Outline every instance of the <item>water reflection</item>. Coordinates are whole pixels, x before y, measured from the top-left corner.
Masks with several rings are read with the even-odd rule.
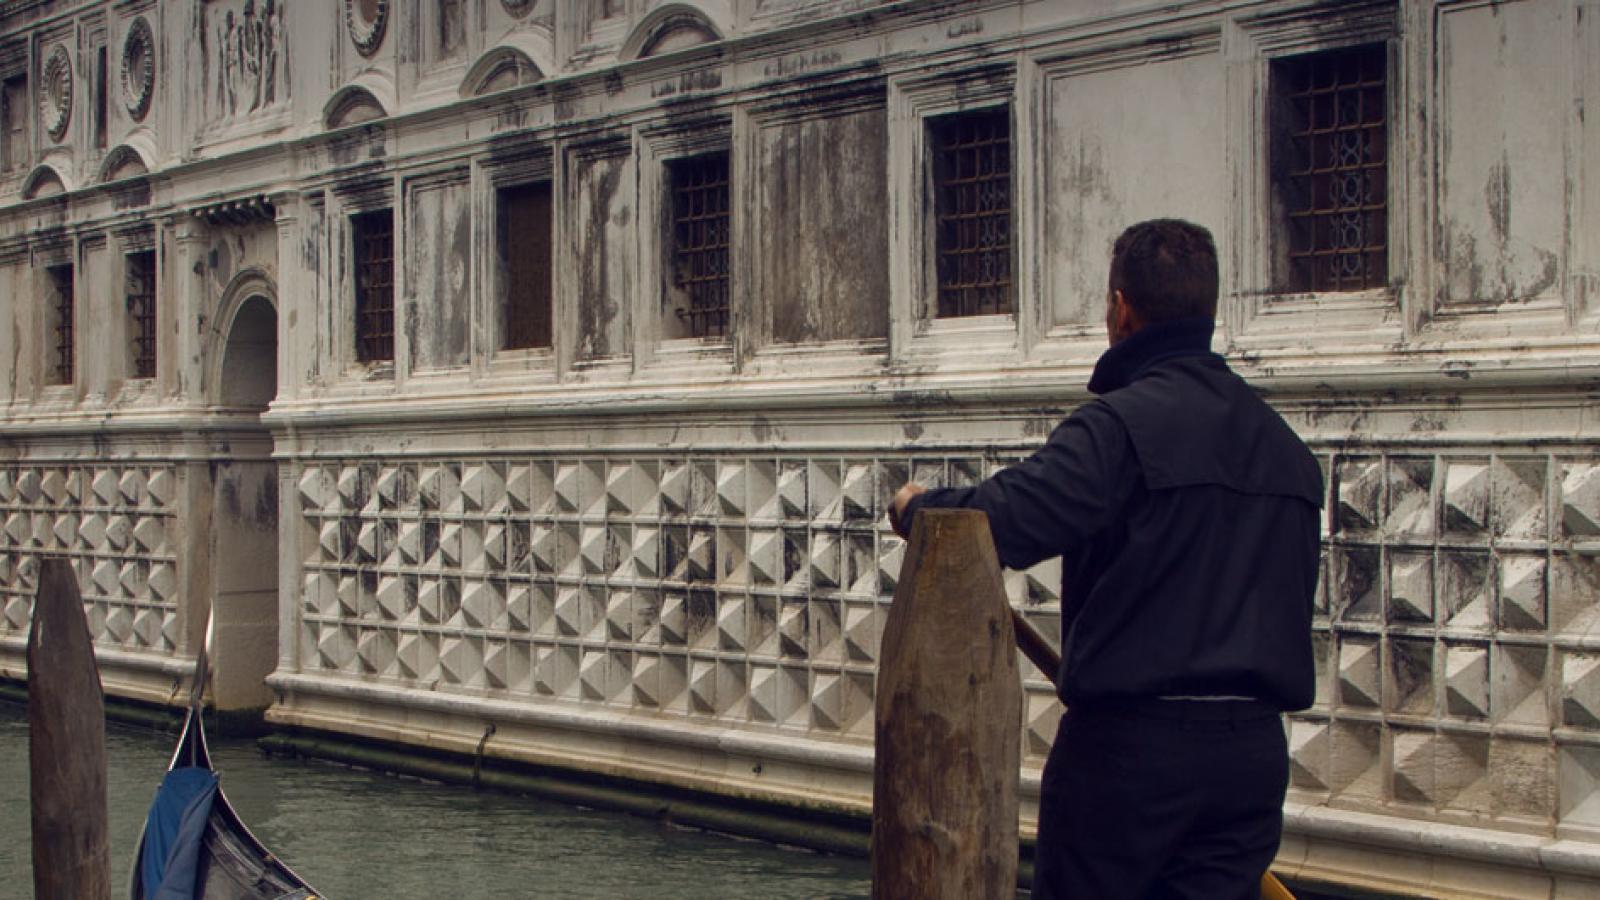
[[[252,829],[307,880],[337,900],[537,897],[544,898],[806,898],[861,898],[870,895],[868,863],[679,829],[631,816],[588,811],[544,801],[441,786],[327,765],[263,758],[249,742],[219,742],[212,752],[229,798]],[[168,757],[173,737],[112,727],[108,731],[110,834],[114,884],[123,885],[140,823]],[[0,703],[0,875],[0,900],[28,900],[31,894],[26,717],[19,707]]]

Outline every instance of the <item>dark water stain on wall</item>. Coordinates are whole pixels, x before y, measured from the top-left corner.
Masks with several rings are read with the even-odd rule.
[[[580,276],[578,314],[578,356],[589,359],[613,355],[623,350],[616,339],[623,309],[611,290],[613,267],[626,266],[625,248],[613,248],[608,238],[614,216],[628,215],[625,209],[618,210],[619,192],[627,163],[626,157],[618,155],[592,159],[585,162],[579,177],[580,190],[587,194],[588,219],[581,224],[583,238],[579,262]]]
[[[765,148],[766,178],[762,187],[765,220],[762,229],[762,288],[771,299],[773,339],[781,344],[884,337],[888,330],[888,226],[886,113],[881,107],[828,117],[812,117],[770,128]]]

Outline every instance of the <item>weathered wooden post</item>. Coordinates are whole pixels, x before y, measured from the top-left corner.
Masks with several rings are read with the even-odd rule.
[[[102,690],[76,576],[66,559],[52,558],[40,562],[39,582],[27,648],[34,891],[35,900],[110,900],[110,873],[107,828],[107,768]]]
[[[1016,889],[1018,857],[1018,792],[1022,695],[1012,620],[985,514],[966,510],[924,510],[917,515],[882,641],[876,697],[876,751],[872,845],[873,899],[963,900],[1012,896]]]

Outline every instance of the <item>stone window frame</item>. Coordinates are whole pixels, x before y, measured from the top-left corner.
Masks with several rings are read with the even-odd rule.
[[[43,242],[34,249],[32,263],[34,278],[33,306],[37,317],[33,329],[38,341],[34,369],[38,396],[41,400],[68,399],[78,396],[83,383],[81,354],[78,350],[83,332],[83,304],[79,301],[82,293],[83,248],[80,242],[69,237]],[[56,321],[59,312],[53,302],[56,292],[54,271],[64,266],[71,271],[73,294],[71,305],[72,318],[73,366],[72,378],[67,381],[56,380],[57,352]]]
[[[514,155],[501,154],[475,161],[473,174],[474,216],[478,222],[475,255],[474,315],[479,324],[474,328],[471,355],[479,374],[515,374],[552,382],[556,379],[558,350],[563,343],[563,322],[570,314],[562,300],[567,282],[561,254],[564,245],[563,186],[558,177],[554,145],[548,141],[530,142],[524,150]],[[503,348],[499,290],[500,275],[495,271],[499,218],[499,190],[542,182],[551,186],[552,219],[550,264],[551,290],[551,343],[550,347]]]
[[[636,129],[634,151],[638,166],[638,280],[635,287],[636,296],[634,340],[636,357],[641,365],[708,365],[725,370],[733,368],[734,348],[748,322],[745,279],[741,260],[747,251],[743,233],[749,179],[743,178],[744,154],[735,141],[734,117],[731,111],[719,108],[691,121],[677,120]],[[729,304],[726,334],[717,338],[665,338],[663,284],[668,272],[664,257],[669,245],[667,237],[672,201],[668,190],[667,165],[674,161],[716,152],[729,154]]]
[[[1235,188],[1227,235],[1220,237],[1221,251],[1232,256],[1231,277],[1223,286],[1219,315],[1235,342],[1272,345],[1303,342],[1305,334],[1345,335],[1365,341],[1392,341],[1401,338],[1406,285],[1416,284],[1410,230],[1412,210],[1420,208],[1417,181],[1411,174],[1410,60],[1406,59],[1401,11],[1391,3],[1363,0],[1358,4],[1265,12],[1228,20],[1223,27],[1223,56],[1226,61],[1228,154]],[[1387,49],[1388,275],[1385,286],[1356,291],[1289,293],[1274,283],[1275,257],[1284,243],[1274,207],[1269,154],[1271,139],[1271,69],[1274,62],[1317,52],[1381,43]]]
[[[141,390],[144,386],[155,384],[163,368],[162,349],[166,342],[161,340],[161,323],[167,304],[163,303],[162,291],[165,278],[155,230],[152,225],[143,225],[116,232],[117,252],[114,257],[117,267],[117,284],[125,286],[120,294],[125,303],[129,296],[126,289],[130,257],[136,254],[150,253],[154,288],[151,313],[153,334],[154,370],[148,375],[137,374],[137,326],[131,309],[126,309],[124,319],[127,335],[122,345],[126,356],[122,379],[124,389]]]
[[[332,306],[336,311],[333,323],[335,333],[331,338],[336,371],[342,372],[349,379],[361,381],[391,381],[397,383],[403,379],[398,361],[406,357],[408,348],[404,346],[404,329],[397,327],[394,334],[393,357],[387,360],[361,361],[357,353],[355,257],[353,218],[357,215],[387,209],[394,217],[394,239],[398,248],[403,232],[397,188],[392,177],[385,175],[340,185],[333,190],[327,208],[331,244],[337,264],[333,268],[331,288],[337,300]],[[402,294],[402,266],[395,264],[393,290],[398,314],[398,299]]]
[[[1444,202],[1447,194],[1448,144],[1441,120],[1449,105],[1449,87],[1444,78],[1445,61],[1452,53],[1444,20],[1453,15],[1496,5],[1488,0],[1441,0],[1426,4],[1405,4],[1405,33],[1417,36],[1406,56],[1416,73],[1413,94],[1431,115],[1417,118],[1418,159],[1433,176],[1426,192],[1417,192],[1417,209],[1423,210],[1413,243],[1418,249],[1409,293],[1416,298],[1408,312],[1415,329],[1420,331],[1429,321],[1448,322],[1455,333],[1476,338],[1562,338],[1600,328],[1600,265],[1600,182],[1584,163],[1600,144],[1600,121],[1583,113],[1587,101],[1600,95],[1600,29],[1593,0],[1556,0],[1543,15],[1563,17],[1572,34],[1571,43],[1551,44],[1549,54],[1567,56],[1568,76],[1560,102],[1564,106],[1562,134],[1556,137],[1565,159],[1564,238],[1559,242],[1556,287],[1540,297],[1488,306],[1450,302],[1443,296],[1447,280]]]
[[[736,191],[731,202],[745,213],[740,239],[749,250],[733,260],[729,268],[746,287],[745,323],[733,336],[737,357],[746,372],[761,373],[770,359],[781,372],[786,360],[804,359],[803,366],[825,368],[830,372],[866,374],[879,368],[894,336],[892,320],[884,337],[846,339],[810,344],[781,344],[774,341],[772,323],[774,313],[773,298],[763,281],[756,237],[765,226],[766,210],[760,199],[760,133],[769,128],[868,111],[882,111],[888,117],[887,84],[880,76],[840,84],[797,103],[797,98],[787,94],[757,102],[742,109],[735,122],[734,144],[743,150],[732,163]],[[891,161],[886,174],[892,179],[894,168]],[[886,185],[886,206],[893,204]]]
[[[1038,308],[1037,286],[1029,264],[1036,249],[1032,224],[1036,215],[1032,147],[1017,137],[1027,134],[1033,113],[1027,102],[1029,74],[1012,62],[944,71],[922,72],[891,78],[888,87],[889,160],[914,160],[912,165],[890,165],[890,350],[892,361],[952,355],[992,358],[995,353],[1022,349],[1033,341],[1029,333]],[[929,120],[954,113],[987,109],[1003,105],[1010,109],[1012,136],[1012,208],[1014,299],[1011,313],[942,319],[937,317],[936,241],[929,153],[927,143]]]
[[[465,19],[462,45],[454,56],[445,57],[440,54],[438,38],[441,25],[441,0],[411,0],[417,5],[413,15],[402,18],[410,23],[410,40],[415,61],[414,78],[418,93],[431,93],[438,90],[456,91],[466,71],[481,51],[484,30],[479,3],[462,0],[461,11]]]
[[[0,67],[0,103],[5,103],[4,87],[20,80],[23,113],[20,118],[21,126],[23,159],[11,160],[8,150],[9,136],[0,132],[0,186],[13,182],[20,183],[31,171],[34,155],[33,86],[26,40],[19,39],[0,44],[0,59],[5,61]],[[0,128],[5,124],[8,117],[0,117]]]
[[[627,336],[624,345],[603,356],[581,358],[584,275],[586,244],[584,236],[591,226],[601,227],[601,222],[575,220],[583,206],[581,192],[587,186],[583,174],[587,166],[619,159],[624,167],[623,183],[637,222],[638,203],[633,191],[637,186],[637,158],[633,133],[605,130],[567,135],[555,143],[557,225],[554,250],[557,306],[554,337],[557,374],[563,379],[575,373],[607,373],[613,377],[627,377],[638,366],[641,348],[638,331],[638,277],[637,254],[630,245],[615,261],[623,277],[628,280],[626,298]]]

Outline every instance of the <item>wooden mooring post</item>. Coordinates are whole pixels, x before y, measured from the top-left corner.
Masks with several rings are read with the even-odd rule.
[[[107,817],[107,779],[103,695],[77,579],[68,560],[49,557],[40,561],[38,588],[27,646],[31,817],[35,900],[109,900],[111,894]]]
[[[917,515],[882,641],[876,696],[876,737],[872,841],[873,900],[961,900],[1014,896],[1018,864],[1018,794],[1022,694],[1013,626],[986,515],[969,510],[924,510]]]

